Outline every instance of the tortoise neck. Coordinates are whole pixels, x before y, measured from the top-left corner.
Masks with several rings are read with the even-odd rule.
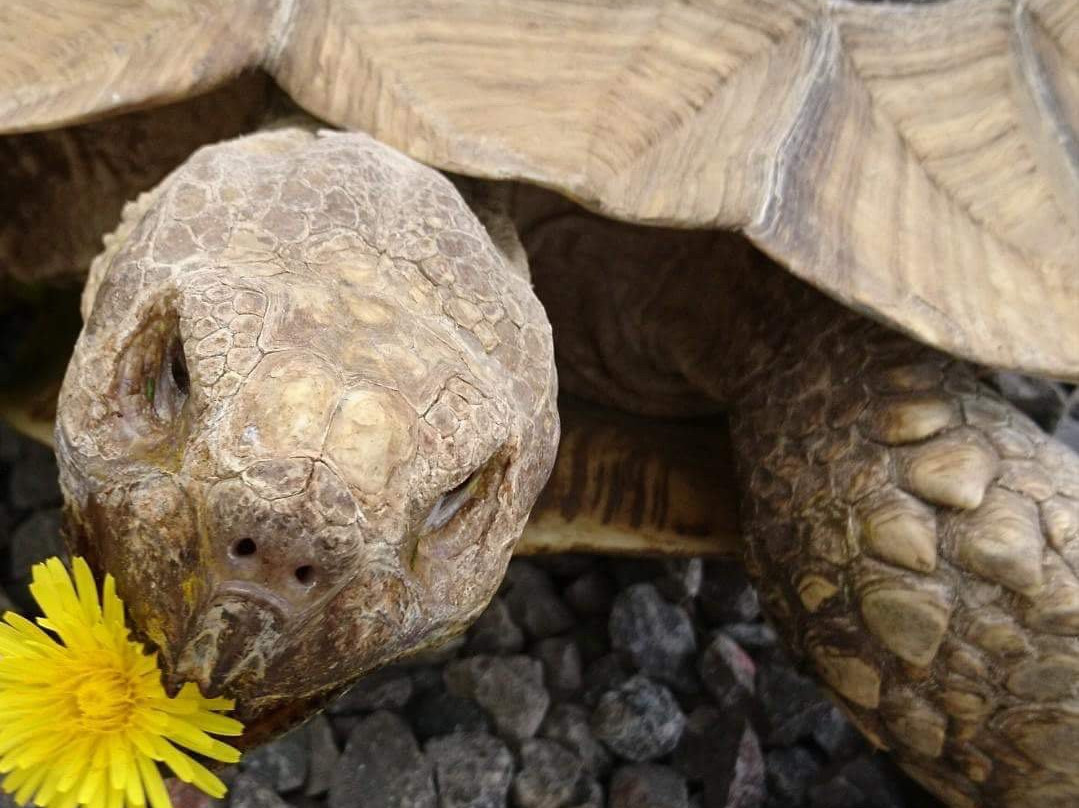
[[[681,231],[631,226],[576,212],[551,218],[523,232],[536,289],[552,320],[562,389],[586,398],[641,414],[685,416],[724,409],[737,403],[761,376],[795,360],[800,334],[808,333],[807,317],[819,322],[852,315],[769,260],[740,235],[725,232]]]

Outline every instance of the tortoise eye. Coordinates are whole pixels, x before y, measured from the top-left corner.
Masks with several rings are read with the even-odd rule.
[[[188,395],[190,387],[190,380],[183,346],[178,337],[174,340],[167,355],[169,362],[170,375],[176,390],[184,396]]]
[[[477,480],[479,476],[479,470],[475,470],[459,484],[442,495],[432,508],[424,523],[425,530],[437,530],[449,522],[471,498]]]
[[[179,335],[175,333],[169,341],[162,356],[156,375],[149,378],[146,384],[146,394],[158,418],[165,421],[172,421],[179,415],[190,392],[190,379],[183,344]]]

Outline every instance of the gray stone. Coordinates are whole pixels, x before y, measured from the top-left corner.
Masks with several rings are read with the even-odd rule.
[[[729,708],[751,697],[755,691],[756,666],[747,653],[731,638],[720,631],[712,639],[700,658],[699,671],[704,688],[719,706]]]
[[[519,808],[564,808],[570,803],[577,792],[577,787],[583,768],[582,760],[557,742],[544,739],[529,739],[521,745],[521,769],[514,780],[512,788],[515,805]]]
[[[290,808],[290,803],[281,798],[272,788],[257,777],[251,774],[242,774],[235,779],[230,788],[228,798],[228,804],[230,808]]]
[[[573,610],[583,617],[602,615],[606,616],[609,612],[615,596],[616,590],[613,582],[607,574],[598,570],[593,570],[581,576],[572,582],[564,591],[565,600]]]
[[[602,785],[597,781],[588,777],[582,777],[578,782],[576,791],[567,808],[605,808],[604,793]]]
[[[709,705],[700,705],[690,714],[682,740],[673,758],[673,764],[691,780],[704,783],[703,804],[704,808],[757,808],[763,801],[766,793],[764,761],[758,738],[746,716],[749,705],[742,705],[740,709],[722,709]]]
[[[769,805],[782,806],[800,805],[803,800],[810,783],[819,773],[820,765],[809,751],[799,746],[774,748],[768,752],[765,759]]]
[[[0,589],[0,618],[5,612],[16,610],[16,606],[9,598],[4,590]]]
[[[563,697],[575,693],[583,687],[581,655],[576,644],[572,639],[564,637],[541,639],[532,649],[532,654],[542,661],[545,673],[545,681],[549,690]]]
[[[614,575],[620,589],[625,589],[639,583],[652,583],[663,574],[662,562],[657,559],[628,557],[624,558],[615,557],[611,559],[609,566]]]
[[[1045,379],[1030,377],[1012,372],[996,372],[992,380],[1002,396],[1036,422],[1043,429],[1051,433],[1057,425],[1064,412],[1065,406],[1065,397],[1063,389],[1058,383]]]
[[[298,789],[304,784],[307,775],[309,748],[305,732],[303,728],[293,731],[274,741],[259,747],[245,754],[240,765],[241,770],[254,776],[278,792],[284,793]]]
[[[66,551],[60,534],[61,520],[61,510],[56,508],[35,512],[25,519],[15,528],[10,541],[10,561],[9,576],[11,580],[21,583],[29,583],[31,576],[31,566],[54,556],[66,557]],[[7,593],[26,609],[31,601],[28,594],[21,592],[19,588],[13,588]]]
[[[486,733],[474,732],[449,735],[432,740],[426,744],[425,750],[434,767],[440,808],[502,808],[506,803],[507,794],[513,780],[514,758],[504,742]]]
[[[408,715],[417,736],[423,740],[438,736],[461,732],[485,732],[491,727],[485,711],[472,699],[452,695],[440,688],[423,693],[409,705]]]
[[[1079,412],[1072,412],[1059,421],[1053,433],[1054,437],[1077,452],[1079,452]]]
[[[810,787],[808,791],[809,803],[814,808],[860,808],[865,805],[874,808],[902,808],[906,804],[893,771],[889,771],[891,765],[880,758],[866,755],[857,758],[847,763],[827,781]]]
[[[575,622],[572,614],[556,593],[550,577],[545,571],[527,562],[515,560],[509,565],[501,594],[516,624],[536,639],[557,635],[569,630]]]
[[[591,723],[594,734],[617,754],[631,761],[642,762],[660,757],[672,751],[677,745],[685,727],[686,719],[673,695],[666,687],[653,682],[646,677],[637,675],[619,687],[604,694],[592,714]]]
[[[831,759],[848,759],[868,750],[868,745],[864,738],[851,724],[838,707],[831,705],[830,710],[820,715],[818,721],[812,730],[811,737]]]
[[[650,764],[621,767],[613,776],[610,787],[610,808],[689,808],[689,798],[686,780],[674,770],[666,766]]]
[[[817,726],[823,721],[827,721],[833,706],[821,692],[813,681],[799,674],[787,666],[773,663],[760,667],[757,682],[758,694],[764,708],[769,727],[766,739],[768,745],[788,746],[801,739],[811,737]]]
[[[696,651],[696,639],[692,623],[684,608],[666,602],[652,584],[641,583],[632,585],[617,596],[610,616],[610,633],[613,647],[627,652],[641,671],[680,690],[692,690],[694,686],[693,657]]]
[[[589,712],[581,705],[566,703],[552,706],[539,732],[543,737],[557,741],[572,751],[581,759],[586,771],[594,776],[601,777],[607,773],[611,764],[611,756],[607,749],[594,737],[589,720]]]
[[[703,775],[705,808],[757,808],[762,805],[767,794],[765,762],[757,735],[747,721],[743,728],[739,742],[728,747],[733,749],[733,756],[726,754]]]
[[[749,622],[757,619],[760,614],[759,601],[742,565],[736,562],[726,561],[710,561],[704,565],[704,571],[698,603],[702,614],[711,625],[720,626],[730,623]]]
[[[611,653],[600,658],[587,667],[584,676],[584,682],[585,688],[584,699],[587,704],[594,705],[606,691],[616,688],[626,682],[633,676],[633,672],[625,660],[623,654],[617,653]]]
[[[380,710],[364,720],[354,728],[334,773],[330,788],[328,802],[329,808],[435,808],[437,802],[432,767],[419,748],[415,738],[406,724],[394,714]]]
[[[335,742],[333,730],[328,718],[324,714],[319,714],[306,724],[304,728],[310,752],[307,779],[304,791],[305,796],[320,796],[329,790],[333,775],[340,757],[340,752]]]
[[[778,645],[778,637],[774,629],[766,623],[762,622],[730,623],[722,628],[723,632],[736,641],[743,649],[757,654],[770,651]]]
[[[519,652],[524,644],[524,635],[520,628],[514,623],[508,607],[501,598],[495,597],[469,630],[466,645],[467,652],[483,654],[511,654]]]
[[[452,662],[445,668],[444,675],[448,690],[453,695],[474,699],[491,718],[501,736],[520,741],[533,736],[541,723],[551,700],[543,684],[543,671],[541,662],[525,656],[501,657],[477,656]]]
[[[664,597],[676,603],[685,603],[697,597],[701,588],[703,577],[703,561],[697,557],[688,559],[666,559],[661,562],[663,572],[654,582],[657,589]]]
[[[611,652],[611,648],[608,629],[608,620],[606,615],[582,619],[568,636],[572,637],[577,644],[584,665],[588,665]]]
[[[333,715],[344,715],[355,714],[383,709],[398,710],[406,706],[413,694],[413,682],[408,672],[395,667],[379,670],[360,679],[352,687],[329,706],[328,711]]]
[[[15,510],[28,510],[58,505],[63,501],[58,481],[58,471],[54,454],[50,448],[32,442],[24,445],[19,458],[12,464],[9,474],[9,503]]]

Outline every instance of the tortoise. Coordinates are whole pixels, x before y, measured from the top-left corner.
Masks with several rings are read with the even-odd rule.
[[[1079,555],[1079,458],[982,385],[983,366],[1078,379],[1079,3],[1056,0],[953,0],[919,7],[816,0],[556,5],[519,2],[161,2],[150,5],[16,0],[0,9],[8,39],[0,57],[4,205],[0,267],[10,277],[41,282],[89,273],[81,305],[85,322],[59,395],[55,436],[70,547],[116,577],[137,634],[158,650],[171,688],[185,678],[236,697],[253,744],[304,718],[360,674],[460,632],[492,596],[554,463],[559,431],[558,388],[602,406],[573,421],[529,540],[545,550],[598,547],[633,552],[741,552],[780,634],[869,738],[951,806],[1071,805],[1079,796]],[[726,439],[727,411],[741,513],[733,530],[727,472],[715,467]],[[281,93],[328,128],[293,114]]]

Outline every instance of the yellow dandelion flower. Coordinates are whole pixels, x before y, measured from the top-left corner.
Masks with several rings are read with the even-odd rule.
[[[179,778],[218,798],[227,791],[220,779],[178,747],[182,747],[218,761],[233,762],[240,758],[239,751],[207,734],[238,735],[243,730],[239,721],[218,714],[235,706],[230,698],[205,699],[194,684],[186,684],[174,699],[166,696],[154,656],[148,655],[141,644],[129,640],[123,610],[112,576],[106,576],[102,601],[86,561],[74,558],[74,581],[57,557],[34,566],[31,592],[45,614],[36,623],[14,613],[6,613],[0,626],[0,774],[6,774],[1,784],[21,805],[31,800],[44,808],[120,808],[150,804],[153,808],[169,808],[170,802],[157,762],[163,763]]]

